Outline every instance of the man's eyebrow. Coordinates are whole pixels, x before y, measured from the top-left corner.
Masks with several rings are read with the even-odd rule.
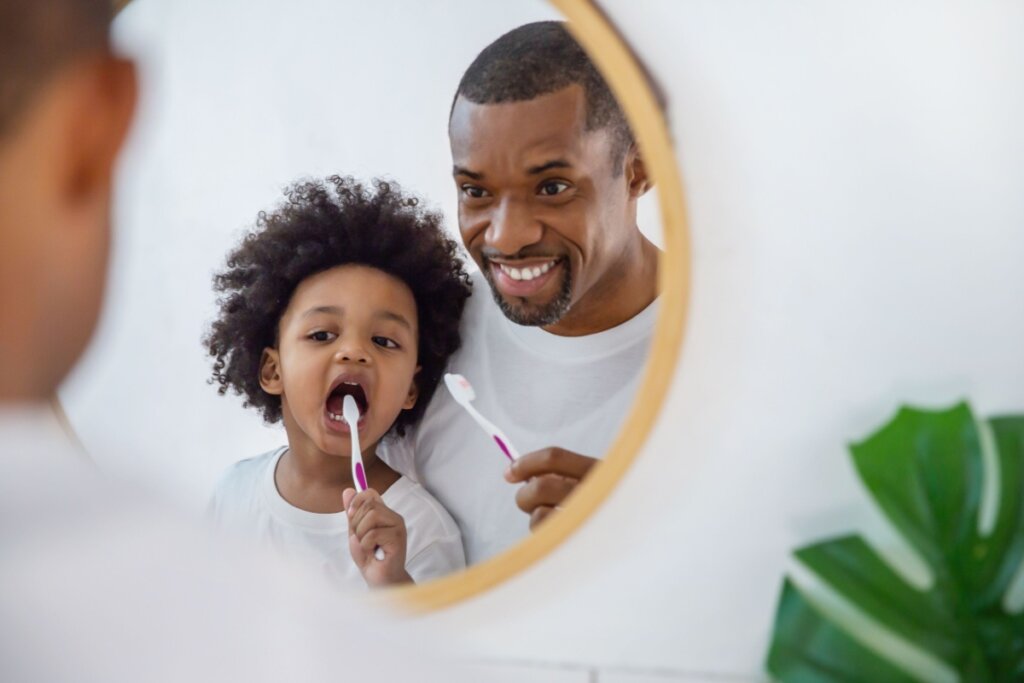
[[[534,166],[527,169],[527,173],[531,175],[537,175],[553,169],[572,168],[572,164],[563,159],[555,159],[540,165]]]
[[[375,317],[381,319],[393,321],[407,328],[411,333],[412,329],[412,325],[406,317],[398,313],[391,311],[383,310],[375,313]]]
[[[318,306],[309,309],[304,312],[301,317],[306,318],[319,313],[324,313],[338,315],[344,315],[344,309],[337,306]]]
[[[462,175],[470,178],[476,180],[482,180],[484,177],[482,173],[474,172],[462,167],[456,165],[453,168],[453,175],[455,176]]]

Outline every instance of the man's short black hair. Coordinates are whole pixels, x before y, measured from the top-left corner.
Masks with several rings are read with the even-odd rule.
[[[622,160],[635,139],[619,105],[607,84],[583,49],[570,34],[562,21],[542,21],[524,25],[506,33],[485,48],[466,70],[456,91],[455,100],[460,96],[476,104],[490,104],[531,100],[576,84],[581,86],[586,98],[586,130],[608,129],[612,137],[612,158],[616,174],[622,171]]]
[[[269,424],[282,418],[281,397],[266,393],[258,382],[263,349],[276,347],[279,322],[299,284],[312,276],[343,264],[365,265],[392,275],[408,285],[416,301],[419,331],[417,388],[420,392],[415,407],[401,412],[392,428],[399,435],[421,417],[440,379],[450,355],[460,347],[459,323],[466,299],[470,294],[470,281],[459,255],[459,246],[445,235],[440,214],[421,209],[417,199],[403,193],[396,183],[375,180],[370,188],[349,177],[333,176],[325,180],[300,181],[285,190],[286,200],[270,213],[260,212],[254,228],[227,258],[227,268],[213,277],[220,311],[203,343],[215,360],[211,377],[222,396],[230,389],[244,397],[244,405],[257,408]]]
[[[110,0],[0,0],[0,135],[6,134],[13,120],[40,85],[44,83],[61,67],[81,53],[93,50],[103,49],[107,46],[110,23],[114,14],[114,3]]]

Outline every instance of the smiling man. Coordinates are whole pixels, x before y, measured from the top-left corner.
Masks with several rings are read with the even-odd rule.
[[[463,323],[463,347],[451,361],[451,370],[466,376],[476,391],[475,407],[503,429],[523,455],[511,468],[495,445],[445,392],[437,394],[417,431],[388,451],[397,467],[416,470],[421,481],[447,507],[461,528],[469,562],[479,562],[510,546],[560,506],[610,444],[632,402],[649,345],[656,313],[658,250],[637,228],[637,201],[650,187],[644,164],[618,103],[589,59],[560,22],[539,22],[514,29],[484,49],[463,75],[453,104],[449,127],[454,179],[459,198],[459,225],[464,244],[480,269]],[[490,288],[494,303],[482,291]]]

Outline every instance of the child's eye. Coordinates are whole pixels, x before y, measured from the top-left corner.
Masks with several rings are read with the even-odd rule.
[[[330,341],[334,339],[336,335],[330,332],[324,331],[316,331],[309,334],[308,338],[314,341],[321,342],[326,342]]]
[[[389,338],[380,336],[372,336],[372,341],[379,346],[390,349],[395,349],[400,348],[398,344],[393,340]]]
[[[489,192],[481,187],[467,183],[462,185],[460,188],[464,195],[469,198],[477,199],[489,196]]]
[[[552,180],[554,181],[548,181],[542,184],[539,189],[540,194],[547,196],[555,196],[564,192],[570,188],[569,183],[562,181]]]

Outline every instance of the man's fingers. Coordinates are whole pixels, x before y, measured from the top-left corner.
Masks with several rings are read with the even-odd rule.
[[[534,531],[540,523],[544,521],[556,508],[549,506],[539,506],[533,510],[533,511],[530,515],[530,530]]]
[[[532,515],[535,509],[542,506],[548,506],[552,507],[560,505],[579,483],[577,479],[572,479],[557,475],[547,474],[532,478],[515,493],[516,504],[523,511]]]
[[[511,464],[505,478],[512,483],[516,483],[526,481],[531,478],[546,474],[556,474],[577,479],[583,479],[591,468],[598,460],[557,447],[546,448],[523,455]]]

